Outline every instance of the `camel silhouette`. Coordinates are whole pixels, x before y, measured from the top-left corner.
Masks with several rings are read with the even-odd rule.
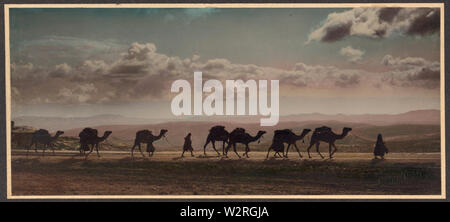
[[[141,130],[136,133],[135,141],[133,146],[131,150],[131,155],[133,159],[134,155],[134,150],[136,146],[137,146],[139,150],[143,157],[145,157],[141,149],[141,143],[146,143],[147,145],[147,151],[149,155],[149,157],[153,156],[155,149],[153,145],[153,142],[158,140],[162,138],[169,131],[165,129],[161,129],[159,135],[157,136],[153,135],[151,131],[147,130]]]
[[[43,129],[39,129],[32,134],[31,142],[27,150],[27,155],[28,157],[29,148],[30,150],[34,144],[35,148],[35,152],[37,152],[37,145],[42,143],[43,147],[43,151],[42,155],[46,154],[45,153],[45,149],[49,146],[52,150],[54,156],[54,147],[53,142],[55,142],[59,136],[63,134],[65,132],[61,131],[57,131],[53,137],[50,134],[47,130]]]
[[[93,152],[94,147],[96,148],[97,156],[100,157],[99,152],[99,144],[107,139],[112,132],[113,131],[105,131],[103,136],[102,137],[98,137],[98,130],[90,128],[85,128],[84,130],[79,133],[80,141],[80,152],[84,152],[88,150],[89,149],[89,145],[91,145],[91,147],[90,151],[86,154],[86,158],[87,158],[89,154]]]
[[[223,141],[223,145],[222,150],[224,156],[225,154],[225,142],[228,142],[229,136],[230,134],[226,131],[224,126],[217,125],[217,126],[212,127],[209,131],[206,142],[204,146],[204,156],[206,156],[206,149],[207,145],[211,142],[214,150],[217,152],[218,156],[220,156],[220,154],[215,147],[215,142],[218,141]]]
[[[272,144],[269,148],[266,159],[267,158],[271,149],[275,149],[273,150],[277,153],[274,153],[279,155],[280,150],[281,151],[283,152],[283,156],[287,158],[288,156],[288,152],[291,145],[293,145],[296,149],[300,157],[302,157],[302,156],[296,144],[296,141],[301,140],[312,130],[308,129],[304,129],[300,135],[297,135],[294,133],[289,129],[285,129],[283,130],[275,130]],[[284,147],[283,142],[288,144],[286,152],[286,154],[284,154]],[[280,145],[283,145],[281,149]]]
[[[329,158],[331,159],[333,154],[337,151],[337,149],[335,145],[335,141],[339,139],[343,139],[352,129],[353,128],[344,127],[341,134],[336,134],[332,132],[331,128],[326,126],[321,126],[323,127],[316,128],[313,133],[311,138],[309,147],[307,149],[308,155],[310,159],[311,157],[310,152],[310,148],[314,145],[316,145],[316,150],[323,160],[323,157],[319,150],[320,140],[329,144]],[[332,145],[334,148],[333,153],[331,150]]]
[[[245,152],[242,154],[248,158],[249,158],[248,153],[250,150],[248,144],[255,141],[259,140],[266,132],[267,131],[258,131],[257,135],[254,137],[244,131],[246,130],[242,128],[237,128],[231,132],[229,136],[229,138],[228,145],[226,149],[225,156],[228,157],[227,154],[230,147],[233,146],[234,151],[239,158],[241,158],[240,157],[236,150],[236,143],[240,143],[245,145],[246,147]]]

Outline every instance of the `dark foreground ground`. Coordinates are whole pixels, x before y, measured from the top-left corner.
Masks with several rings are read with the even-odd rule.
[[[49,155],[43,156],[34,154],[27,157],[21,152],[14,151],[12,157],[12,195],[19,195],[439,195],[441,191],[440,153],[397,153],[389,154],[386,160],[373,160],[371,154],[357,153],[336,153],[334,159],[320,159],[315,153],[312,159],[300,158],[297,153],[290,153],[290,159],[273,158],[265,160],[265,152],[252,152],[249,159],[239,159],[230,152],[228,160],[220,158],[211,153],[206,158],[202,156],[192,157],[188,154],[181,160],[179,152],[158,152],[151,158],[142,158],[138,152],[132,161],[128,153],[114,152],[103,152],[99,159],[93,152],[87,160],[70,152],[57,152],[55,156]]]

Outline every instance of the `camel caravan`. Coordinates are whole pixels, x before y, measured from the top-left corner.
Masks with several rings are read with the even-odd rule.
[[[266,131],[258,131],[255,135],[251,135],[243,128],[237,128],[230,132],[225,129],[225,126],[218,125],[212,127],[209,131],[203,149],[204,158],[207,156],[206,151],[207,146],[211,143],[213,150],[220,156],[228,159],[228,152],[231,147],[236,155],[241,158],[236,149],[236,144],[243,144],[245,147],[245,152],[241,155],[249,159],[250,146],[248,145],[257,141],[259,143]],[[275,152],[273,157],[288,158],[289,149],[294,146],[300,158],[303,158],[297,145],[297,141],[303,141],[305,144],[305,138],[312,130],[310,129],[305,129],[298,135],[288,128],[281,130],[275,130],[271,144],[268,148],[266,159],[268,159],[271,151]],[[315,145],[316,151],[323,160],[324,156],[320,153],[319,148],[321,142],[329,144],[329,158],[332,158],[337,149],[335,141],[345,138],[352,129],[344,126],[341,134],[337,134],[329,127],[324,126],[314,129],[309,144],[306,150],[309,158],[311,158],[310,149]],[[79,153],[87,158],[90,153],[95,149],[98,157],[100,157],[99,150],[100,144],[105,141],[112,133],[112,131],[106,131],[100,137],[97,129],[89,128],[84,128],[79,134]],[[146,144],[146,151],[151,158],[156,150],[153,143],[166,136],[168,130],[164,129],[160,130],[159,135],[153,135],[151,131],[146,129],[136,132],[134,143],[131,149],[131,158],[134,158],[134,152],[136,147],[144,158],[146,156],[140,147],[142,143]],[[43,149],[42,155],[44,155],[46,149],[51,149],[54,153],[54,144],[60,135],[65,133],[62,131],[58,131],[52,136],[47,129],[40,129],[31,133],[31,141],[27,148],[27,157],[30,149],[34,148],[36,153],[38,145],[42,145]],[[181,157],[184,157],[184,152],[190,152],[192,157],[194,157],[191,136],[190,132],[184,139]],[[222,142],[222,152],[220,153],[216,148],[216,142]],[[13,141],[15,139],[13,131]],[[285,150],[285,143],[287,146]]]

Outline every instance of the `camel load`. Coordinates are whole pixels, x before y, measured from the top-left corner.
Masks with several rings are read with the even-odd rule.
[[[90,151],[86,154],[86,158],[93,151],[94,147],[96,148],[97,156],[100,157],[99,150],[99,144],[107,139],[112,132],[113,131],[105,131],[103,136],[101,137],[98,136],[98,130],[96,129],[89,128],[85,128],[79,133],[80,141],[80,153],[85,153],[85,151],[89,150],[89,145],[91,145],[91,147]]]

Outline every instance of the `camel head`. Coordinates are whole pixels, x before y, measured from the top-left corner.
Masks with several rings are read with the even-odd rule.
[[[109,137],[110,134],[112,134],[112,131],[105,131],[104,134],[104,136],[103,136],[105,139]]]
[[[352,129],[353,128],[345,127],[342,129],[344,130],[342,131],[347,133],[351,131]]]
[[[313,130],[310,129],[304,129],[302,133],[303,134],[307,135],[305,134],[307,134],[311,131]]]
[[[160,135],[164,136],[168,131],[167,129],[161,129],[160,134]]]
[[[257,136],[258,137],[262,136],[267,132],[265,131],[260,131],[262,130],[258,131]]]
[[[62,135],[63,133],[64,135],[64,131],[57,131],[55,135],[58,136]]]

